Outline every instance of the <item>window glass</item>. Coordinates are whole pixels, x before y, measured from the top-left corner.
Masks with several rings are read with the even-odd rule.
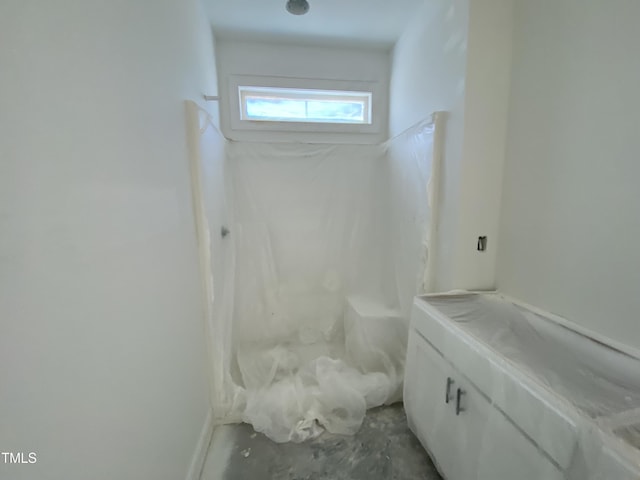
[[[282,88],[239,86],[241,109],[241,119],[251,121],[296,122],[319,123],[371,124],[371,108],[372,92],[321,90],[310,90]]]

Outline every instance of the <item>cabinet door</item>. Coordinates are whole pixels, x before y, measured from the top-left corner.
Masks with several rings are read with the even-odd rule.
[[[456,426],[453,438],[454,445],[450,448],[458,453],[458,460],[452,471],[452,479],[481,480],[562,480],[564,477],[552,460],[534,445],[511,421],[492,405],[487,398],[464,379],[459,386],[465,393],[461,397],[461,407],[465,410],[456,415],[455,406],[453,412]]]
[[[478,390],[456,369],[443,359],[441,355],[413,329],[409,336],[405,378],[404,401],[410,427],[414,431],[425,448],[429,451],[440,471],[449,480],[563,480],[564,476],[552,461],[533,444],[513,423],[491,404],[488,398]],[[446,404],[445,397],[448,379],[454,380],[450,387],[450,400]],[[460,400],[461,411],[457,414],[457,389],[463,390]]]
[[[405,375],[404,404],[410,426],[422,444],[430,453],[440,471],[445,477],[453,479],[450,475],[456,463],[456,453],[454,449],[455,421],[454,400],[455,384],[450,384],[451,397],[449,403],[444,402],[448,379],[453,379],[451,368],[433,348],[413,330],[410,332]]]

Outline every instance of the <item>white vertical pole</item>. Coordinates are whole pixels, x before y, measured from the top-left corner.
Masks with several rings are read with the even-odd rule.
[[[446,112],[439,111],[432,114],[432,120],[434,124],[434,138],[433,147],[432,170],[428,188],[431,216],[427,241],[428,255],[424,283],[426,293],[434,293],[437,289],[437,260],[439,249],[438,240],[438,236],[440,221],[440,213],[442,178],[444,155],[445,132]]]

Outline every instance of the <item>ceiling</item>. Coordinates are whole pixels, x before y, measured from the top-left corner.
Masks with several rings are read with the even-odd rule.
[[[311,45],[363,46],[379,48],[391,48],[424,0],[309,0],[310,10],[306,15],[296,16],[289,14],[285,9],[286,0],[204,0],[204,4],[212,24],[216,37],[220,38],[290,42]]]

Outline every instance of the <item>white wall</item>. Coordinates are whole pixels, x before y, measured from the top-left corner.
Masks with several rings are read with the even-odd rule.
[[[638,56],[640,3],[634,0],[591,1],[563,0],[519,0],[517,4],[513,78],[498,267],[498,285],[506,292],[565,317],[617,341],[640,349],[640,295],[640,254],[636,241],[640,234],[640,192],[638,188],[640,139],[637,114],[640,109],[640,61]]]
[[[439,229],[440,256],[437,260],[438,276],[436,286],[438,290],[450,288],[453,283],[453,262],[456,246],[454,242],[456,224],[459,207],[459,182],[461,171],[464,128],[464,109],[468,18],[468,0],[425,0],[423,7],[415,16],[397,43],[393,51],[391,75],[389,131],[391,138],[436,111],[447,111],[445,159],[443,167],[443,195],[441,199],[441,223]]]
[[[0,477],[16,479],[184,479],[209,408],[201,299],[187,156],[183,99],[217,93],[211,33],[197,0],[141,1],[135,2],[4,0],[0,9],[0,290],[0,451],[37,452],[36,465],[0,465]]]
[[[467,288],[471,289],[492,288],[495,282],[495,263],[508,96],[511,29],[511,0],[425,0],[422,10],[416,15],[396,45],[393,54],[390,97],[390,132],[393,136],[437,110],[448,111],[441,205],[441,221],[438,238],[440,253],[437,263],[437,289]],[[476,251],[477,238],[480,234],[488,236],[488,251],[481,253]]]
[[[301,141],[335,143],[379,143],[387,139],[388,111],[389,68],[390,59],[388,52],[380,50],[286,45],[263,43],[242,42],[218,39],[217,44],[217,56],[220,87],[223,97],[221,104],[222,130],[226,137],[234,140],[271,142],[276,141]],[[234,102],[229,81],[231,75],[265,76],[301,79],[301,85],[305,84],[305,79],[312,79],[329,82],[319,88],[346,89],[343,81],[354,82],[375,82],[378,87],[374,95],[373,115],[377,132],[353,134],[339,133],[298,133],[234,130],[231,125],[230,114],[238,108]]]
[[[454,259],[453,287],[468,289],[493,289],[496,283],[495,267],[498,248],[498,237],[506,138],[511,67],[511,51],[513,28],[513,0],[470,0],[466,79],[463,155],[460,183],[460,206],[456,239],[457,247]],[[477,252],[477,241],[479,236],[487,236],[487,249],[483,252]]]

